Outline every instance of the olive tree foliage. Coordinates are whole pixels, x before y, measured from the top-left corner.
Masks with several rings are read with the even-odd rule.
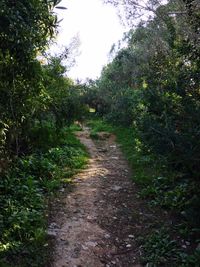
[[[48,97],[48,104],[47,108],[40,113],[40,119],[41,121],[47,118],[51,118],[51,121],[55,123],[56,130],[59,131],[63,126],[68,125],[68,126],[75,120],[81,119],[84,109],[80,96],[83,88],[77,85],[69,78],[65,74],[68,67],[64,66],[63,62],[68,58],[66,54],[62,55],[55,57],[50,57],[47,64],[43,66],[43,78],[44,82],[43,83],[47,93]]]
[[[5,54],[7,52],[14,58],[22,62],[27,62],[27,58],[34,55],[38,51],[44,50],[49,40],[53,35],[56,29],[57,19],[53,12],[53,7],[61,1],[55,0],[56,1],[51,0],[47,1],[43,0],[31,1],[19,1],[13,0],[9,1],[5,0],[2,0],[0,4],[1,19],[0,28],[0,33],[1,43],[0,45],[1,53]]]
[[[23,144],[27,138],[25,132],[31,121],[37,109],[37,104],[43,96],[42,89],[43,89],[41,71],[41,64],[36,58],[37,55],[45,50],[49,41],[54,35],[56,31],[57,19],[52,9],[61,1],[57,0],[2,0],[0,3],[0,115],[1,113],[0,122],[0,139],[1,152],[9,151],[18,155],[22,149]]]
[[[58,57],[59,57],[62,63],[65,67],[67,73],[72,67],[74,67],[76,63],[76,58],[80,55],[80,51],[79,48],[81,44],[80,38],[79,34],[76,34],[71,40],[67,47],[64,48],[63,52],[59,53],[60,54],[55,56]]]
[[[187,8],[192,5],[192,9],[197,9],[199,4],[198,5],[198,0],[188,0],[190,1],[184,0],[141,0],[143,1],[135,0],[104,0],[104,3],[113,5],[117,8],[121,15],[123,20],[129,20],[126,22],[130,24],[134,22],[132,21],[138,19],[151,20],[156,16],[162,19],[162,16],[165,15],[160,8],[161,7],[166,6],[170,3],[173,4],[173,9],[168,11],[168,14],[174,15],[175,14],[182,15],[186,13],[187,12]]]
[[[107,65],[102,71],[102,75],[97,83],[98,85],[98,94],[100,99],[105,99],[104,103],[107,107],[104,111],[104,115],[113,122],[136,127],[142,141],[146,148],[165,160],[170,167],[188,174],[194,179],[198,179],[200,160],[199,156],[200,152],[199,136],[200,100],[199,88],[200,80],[200,50],[198,34],[200,25],[195,22],[199,19],[199,10],[194,3],[199,3],[195,1],[169,1],[168,5],[162,5],[157,8],[156,12],[163,13],[162,19],[157,15],[146,23],[140,23],[136,29],[130,30],[127,36],[127,47],[120,50],[116,55],[112,62]]]
[[[143,1],[137,0],[104,0],[104,3],[110,4],[114,5],[117,9],[122,22],[129,25],[129,26],[138,25],[138,23],[142,21],[151,20],[156,16],[162,17],[162,14],[158,8],[160,6],[167,3],[169,1],[165,0],[141,0]]]

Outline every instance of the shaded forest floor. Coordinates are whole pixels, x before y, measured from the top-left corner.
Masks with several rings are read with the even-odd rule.
[[[154,229],[168,221],[167,214],[159,210],[152,209],[142,200],[138,196],[138,191],[137,186],[130,180],[132,173],[115,140],[115,136],[106,134],[102,134],[98,140],[93,141],[90,137],[89,129],[85,127],[83,131],[77,133],[77,136],[86,147],[91,157],[87,168],[73,178],[74,183],[69,193],[69,189],[61,188],[61,195],[51,205],[51,212],[48,232],[52,242],[52,248],[53,252],[47,267],[98,267],[105,266],[130,267],[143,266],[141,261],[142,249],[139,241],[142,236],[147,235],[152,228]]]

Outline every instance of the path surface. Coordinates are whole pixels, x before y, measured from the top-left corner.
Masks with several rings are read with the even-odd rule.
[[[53,262],[47,266],[58,267],[110,267],[114,266],[121,267],[139,267],[140,250],[135,241],[135,235],[144,230],[144,226],[145,218],[155,220],[154,216],[143,209],[140,201],[137,197],[134,183],[130,179],[131,172],[118,146],[113,135],[104,140],[100,140],[93,142],[89,136],[89,129],[86,128],[76,135],[87,148],[91,156],[89,163],[86,169],[74,178],[75,186],[71,192],[67,192],[62,188],[62,196],[52,205],[52,216],[49,228],[49,235],[54,238],[54,242]]]

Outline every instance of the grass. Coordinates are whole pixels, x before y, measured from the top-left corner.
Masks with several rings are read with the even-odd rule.
[[[70,127],[70,129],[72,132],[77,131],[82,131],[82,126],[81,128],[80,124],[76,123],[77,124],[72,124]]]
[[[133,175],[133,179],[137,184],[145,186],[150,183],[155,175],[156,175],[154,167],[155,163],[153,155],[144,153],[142,145],[139,139],[138,138],[136,133],[133,128],[129,128],[115,127],[113,132],[117,135],[117,140],[121,145],[122,150],[128,161],[134,171]]]
[[[105,122],[101,120],[97,119],[95,120],[91,120],[87,122],[87,126],[89,126],[91,128],[90,137],[94,139],[98,139],[98,132],[113,132],[113,127]]]
[[[57,142],[56,146],[50,148],[42,152],[37,152],[25,157],[19,158],[3,176],[0,181],[0,266],[11,267],[37,267],[44,266],[47,257],[48,249],[47,235],[46,234],[48,197],[56,192],[64,182],[65,186],[72,181],[71,177],[87,164],[88,155],[83,145],[76,138],[71,130],[67,128],[62,131],[61,139]]]

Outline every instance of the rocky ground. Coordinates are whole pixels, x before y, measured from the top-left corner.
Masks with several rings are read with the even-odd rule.
[[[158,214],[150,210],[144,202],[138,198],[138,191],[136,186],[131,179],[131,171],[117,144],[113,135],[101,135],[99,140],[93,141],[90,137],[88,127],[81,132],[77,133],[78,137],[87,148],[90,154],[90,159],[87,168],[74,177],[74,184],[70,193],[68,189],[62,188],[60,196],[52,203],[50,220],[48,232],[52,241],[52,254],[47,267],[110,267],[114,266],[119,267],[137,267],[142,266],[140,259],[141,253],[141,247],[136,239],[146,231],[150,225],[155,225],[160,222],[157,220]]]

